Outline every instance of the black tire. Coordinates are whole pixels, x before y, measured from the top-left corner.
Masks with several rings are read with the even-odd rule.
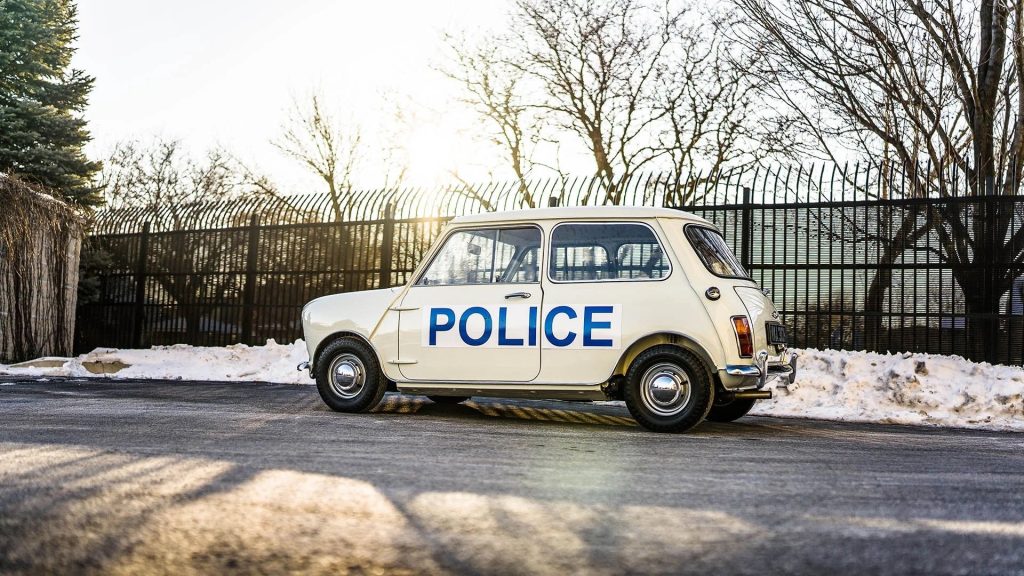
[[[709,421],[724,423],[732,422],[746,415],[752,408],[757,400],[751,399],[738,399],[725,404],[713,405],[706,418]]]
[[[340,338],[328,344],[321,352],[317,362],[315,373],[318,391],[325,404],[333,410],[341,412],[365,412],[371,410],[380,404],[387,389],[387,382],[374,351],[364,342],[355,338]],[[340,379],[349,375],[348,369],[353,369],[353,379],[349,381]],[[341,370],[333,380],[332,372]]]
[[[470,397],[464,396],[432,396],[427,396],[428,399],[435,403],[443,405],[454,405],[459,404],[470,399]]]
[[[689,351],[670,345],[659,345],[642,352],[632,363],[627,372],[623,396],[627,407],[635,420],[647,429],[657,432],[684,432],[700,424],[706,417],[714,402],[714,386],[706,368],[698,357]],[[659,390],[648,385],[657,379],[665,385]],[[683,385],[684,376],[688,386]]]

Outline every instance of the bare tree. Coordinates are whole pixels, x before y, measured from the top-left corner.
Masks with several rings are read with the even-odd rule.
[[[636,0],[612,0],[598,4],[584,0],[517,0],[511,40],[522,50],[520,59],[512,63],[542,87],[543,94],[536,105],[547,112],[567,130],[579,136],[593,155],[596,174],[606,186],[606,201],[613,204],[621,201],[619,182],[659,156],[651,137],[653,125],[664,117],[666,112],[655,110],[651,96],[662,60],[674,39],[685,10],[667,10],[660,12]]]
[[[518,183],[518,193],[524,205],[531,208],[535,207],[535,201],[530,192],[527,181],[532,166],[531,147],[538,139],[528,105],[521,94],[525,75],[520,67],[510,65],[511,56],[503,55],[499,45],[473,46],[465,38],[448,35],[447,43],[453,54],[453,62],[450,68],[442,71],[445,75],[461,84],[466,95],[464,101],[471,106],[493,126],[494,142],[506,152],[508,161]]]
[[[98,178],[109,208],[145,208],[153,224],[165,229],[181,229],[185,226],[183,210],[192,203],[277,194],[275,187],[266,176],[260,175],[221,148],[210,149],[200,160],[192,157],[178,140],[157,139],[148,144],[133,140],[121,142],[115,146]]]
[[[361,158],[361,131],[358,126],[345,125],[323,108],[321,95],[314,93],[306,105],[295,102],[281,137],[272,143],[283,153],[299,162],[324,182],[331,199],[335,220],[340,222],[351,207],[352,181],[355,169]]]
[[[190,156],[178,140],[158,140],[147,146],[134,141],[119,144],[104,165],[99,179],[111,208],[141,210],[154,231],[175,232],[194,230],[198,227],[217,227],[208,218],[216,218],[221,226],[234,227],[249,225],[252,214],[236,210],[217,210],[217,202],[274,195],[273,187],[265,177],[259,177],[223,150],[214,149],[198,160]],[[200,234],[174,233],[155,236],[150,243],[147,260],[149,269],[164,291],[174,299],[184,320],[186,341],[195,342],[202,330],[203,314],[241,288],[238,274],[215,274],[228,269],[246,249],[246,235],[231,231],[205,231]],[[106,248],[114,259],[127,266],[133,266],[135,256],[130,244],[115,242]]]
[[[659,65],[654,97],[654,110],[665,117],[657,135],[658,149],[667,156],[670,170],[669,200],[676,205],[685,205],[695,200],[698,186],[728,168],[736,169],[758,164],[769,158],[792,158],[803,151],[803,143],[796,126],[797,120],[794,115],[781,113],[763,99],[751,70],[760,55],[755,51],[740,50],[726,38],[736,24],[736,15],[710,11],[682,20],[677,27],[676,38],[667,57]]]
[[[451,76],[462,82],[466,96],[483,115],[495,123],[519,177],[522,171],[515,163],[527,157],[523,144],[575,138],[589,151],[607,203],[622,203],[624,182],[637,172],[667,166],[672,169],[678,201],[690,200],[682,183],[698,166],[708,174],[725,166],[736,167],[756,162],[764,157],[792,151],[786,119],[754,104],[753,89],[746,71],[751,55],[738,54],[721,40],[722,29],[732,26],[731,18],[675,0],[659,3],[652,0],[516,0],[511,18],[511,32],[490,38],[484,49],[466,49],[463,40],[449,40],[455,56]]]
[[[877,155],[900,166],[914,184],[911,195],[951,196],[957,192],[946,174],[952,167],[967,177],[969,195],[1018,194],[1024,165],[1024,32],[1024,3],[998,0],[734,0],[749,24],[739,36],[763,53],[759,73],[766,82],[775,86],[778,98],[803,115],[804,126],[829,152],[836,143]],[[879,301],[890,281],[882,270],[928,232],[937,235],[942,248],[939,253],[964,291],[966,312],[978,315],[972,330],[976,348],[982,348],[995,330],[994,318],[1000,298],[1023,268],[1019,264],[1024,258],[1024,230],[1012,230],[1013,211],[996,202],[975,204],[951,203],[935,207],[924,225],[909,211],[896,227],[895,237],[884,239],[885,253],[868,302]],[[978,274],[975,265],[987,262],[1008,263],[994,275]]]

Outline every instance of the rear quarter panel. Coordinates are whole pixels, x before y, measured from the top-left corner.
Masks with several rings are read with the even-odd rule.
[[[671,240],[674,252],[681,265],[687,272],[693,291],[700,299],[707,316],[709,324],[721,345],[721,354],[714,359],[719,369],[723,368],[728,364],[749,364],[752,360],[740,358],[736,337],[731,321],[732,316],[749,314],[735,287],[741,287],[757,289],[755,281],[750,280],[719,277],[708,270],[697,255],[684,232],[684,227],[690,223],[682,221],[664,221],[663,226],[666,236]],[[713,301],[706,298],[704,294],[710,287],[717,287],[721,294],[720,299]],[[763,329],[758,329],[755,325],[755,348],[764,341]]]

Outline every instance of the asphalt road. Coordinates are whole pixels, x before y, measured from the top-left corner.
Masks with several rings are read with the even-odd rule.
[[[346,415],[328,412],[311,386],[174,382],[21,381],[0,379],[0,573],[414,573],[965,574],[1024,574],[1024,435],[751,417],[730,425],[706,424],[688,435],[658,435],[639,429],[621,406],[485,400],[462,406],[437,406],[424,398],[391,396],[378,414]]]

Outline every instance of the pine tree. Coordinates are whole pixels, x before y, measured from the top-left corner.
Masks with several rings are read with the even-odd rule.
[[[15,173],[26,179],[46,186],[64,195],[67,200],[82,206],[94,206],[100,202],[99,189],[92,183],[92,178],[101,164],[88,160],[82,148],[91,139],[82,116],[94,79],[80,70],[70,68],[77,28],[77,10],[73,0],[0,0],[0,172]]]

